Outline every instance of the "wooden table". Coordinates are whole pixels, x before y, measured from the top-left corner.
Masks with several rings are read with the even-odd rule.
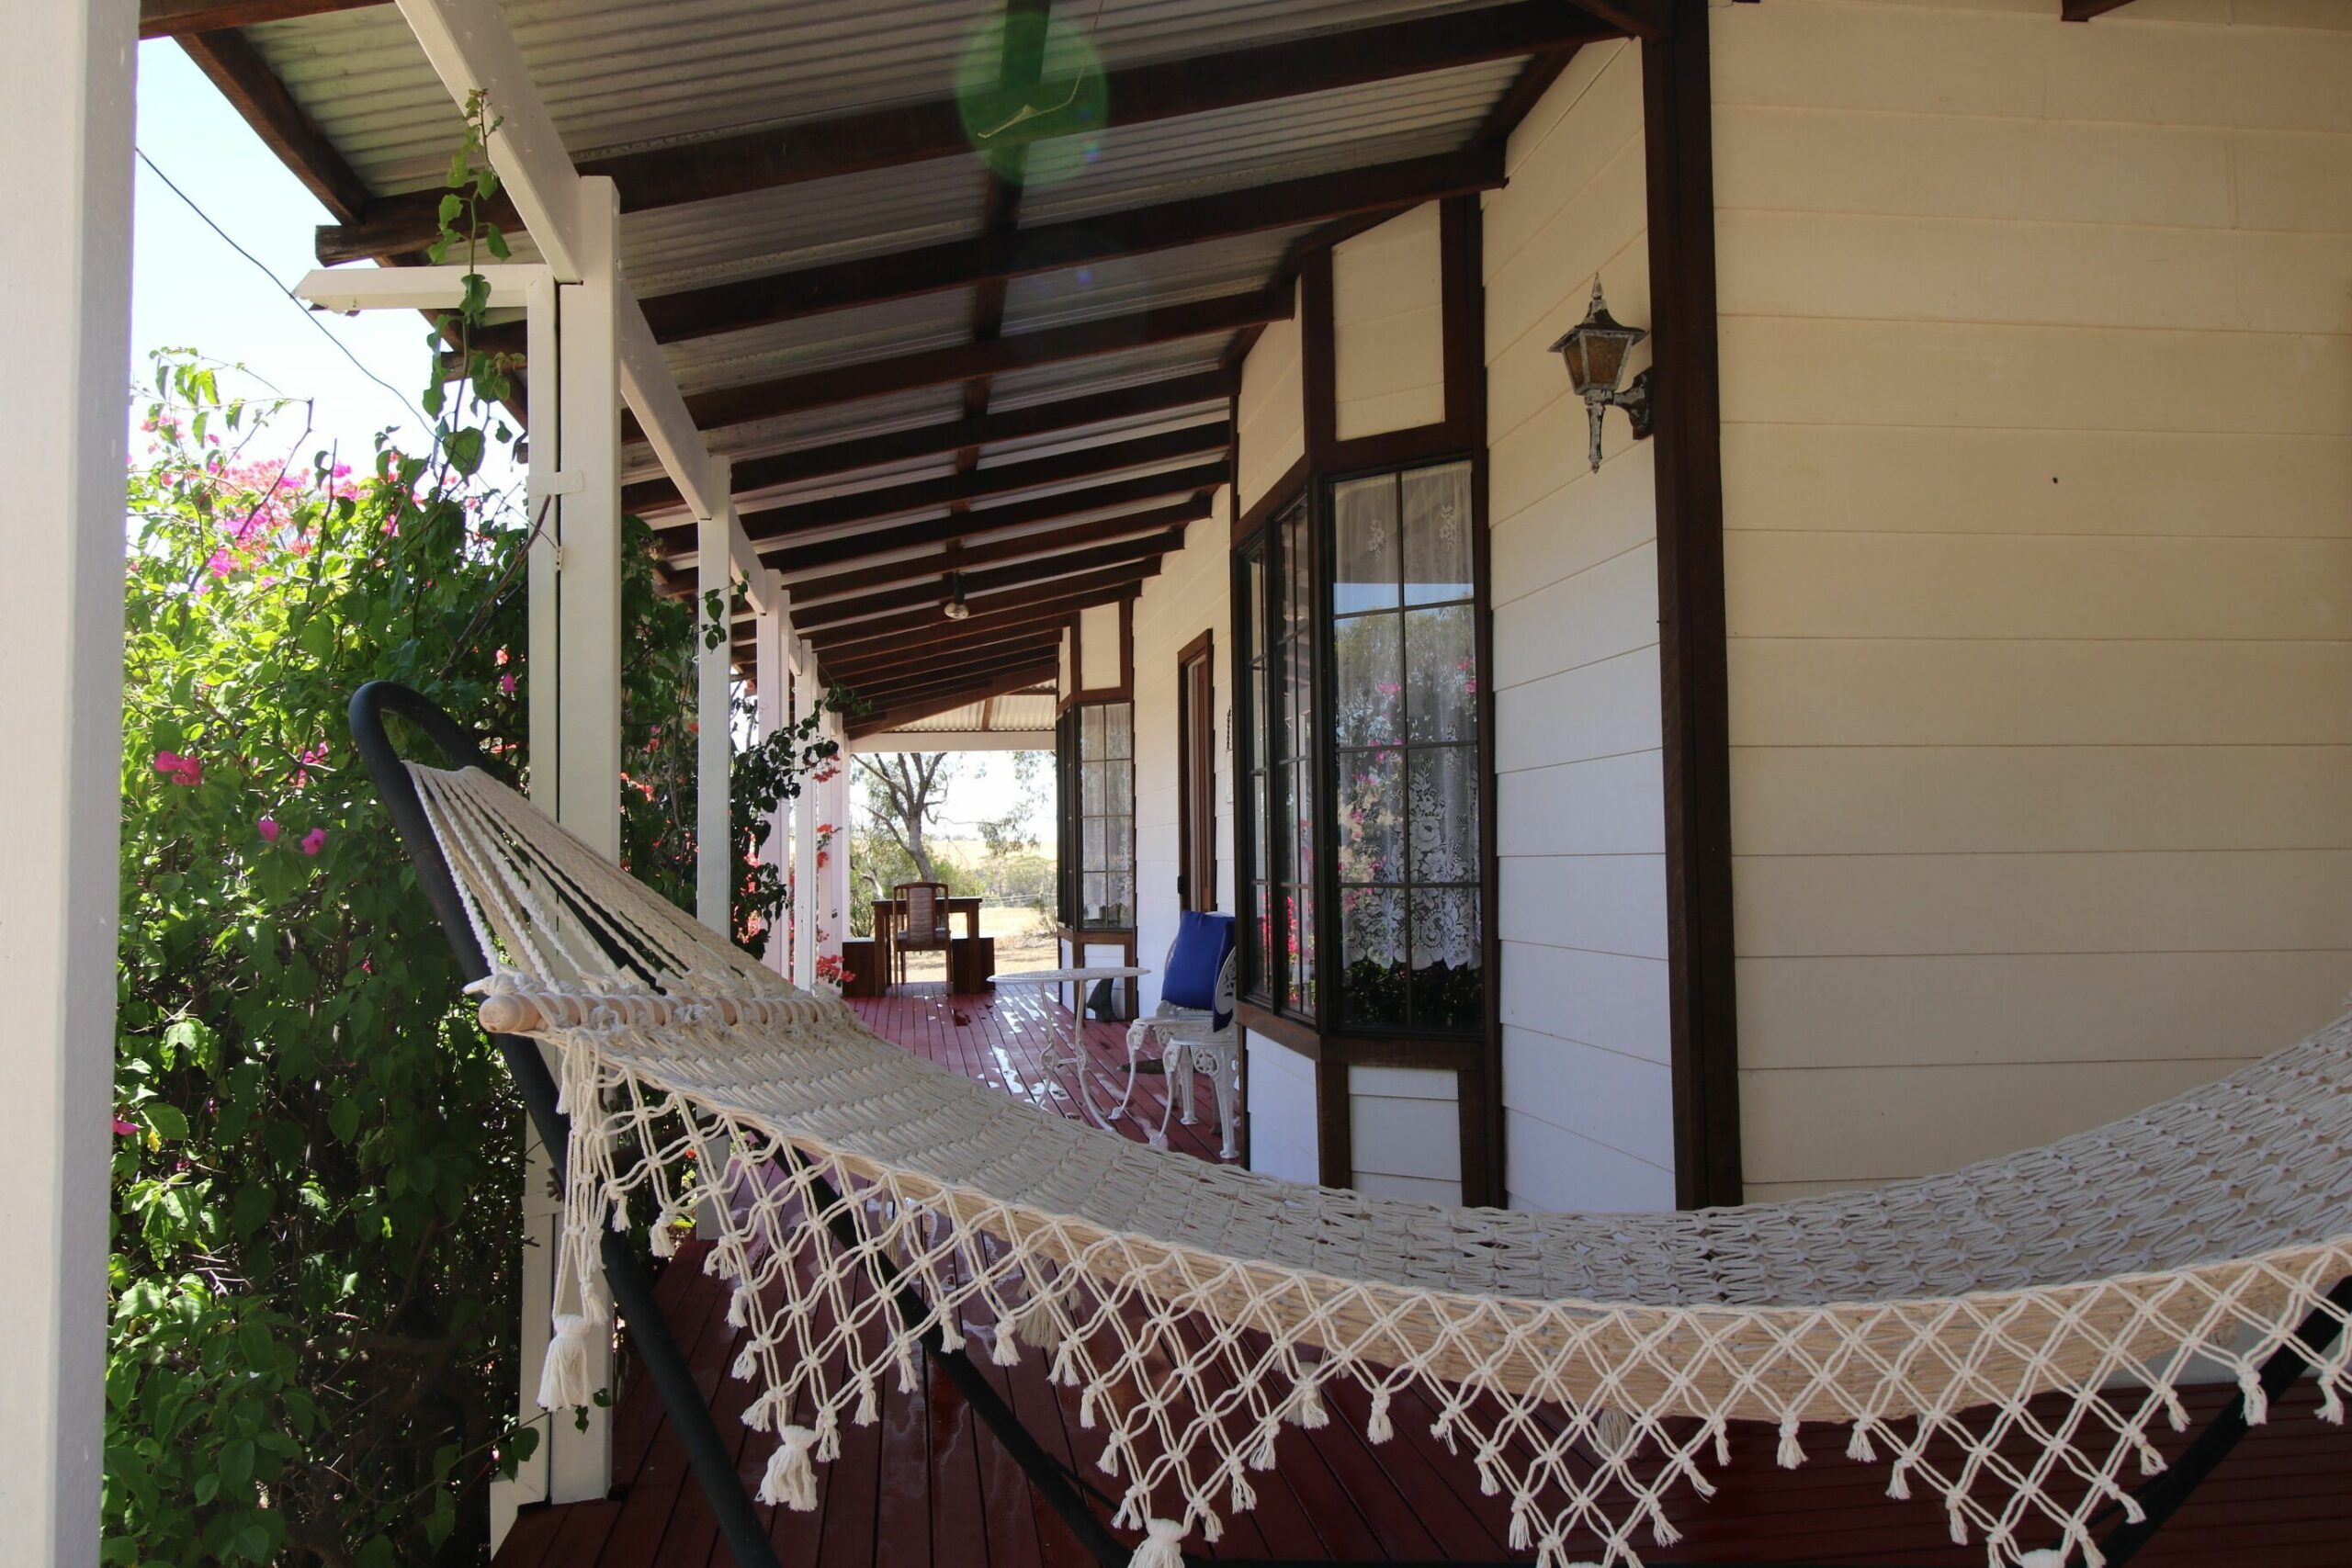
[[[896,969],[895,941],[904,919],[904,901],[891,898],[872,899],[874,941],[886,988]],[[949,897],[944,900],[950,920],[962,919],[967,940],[978,940],[981,897]]]

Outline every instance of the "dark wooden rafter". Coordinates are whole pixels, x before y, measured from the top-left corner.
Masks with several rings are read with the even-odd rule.
[[[1642,45],[1655,382],[1660,388],[1654,427],[1670,1037],[1677,1202],[1684,1208],[1738,1203],[1743,1185],[1733,906],[1727,660],[1709,23],[1707,0],[1674,0],[1668,34]]]
[[[1005,663],[1020,662],[1034,647],[1057,648],[1061,635],[1060,621],[1045,625],[962,636],[945,633],[925,639],[903,639],[883,650],[840,649],[826,663],[845,680],[855,679],[873,683],[897,679],[909,670],[922,668],[950,658],[984,658]]]
[[[1142,581],[1159,573],[1155,560],[1107,569],[1054,583],[1049,592],[1010,590],[969,601],[970,615],[961,622],[949,622],[935,609],[910,611],[820,629],[809,638],[820,650],[865,643],[888,643],[903,634],[924,632],[945,625],[974,631],[1035,624],[1065,615],[1088,605],[1113,601],[1135,591]]]
[[[347,220],[364,211],[370,198],[367,186],[284,86],[252,44],[231,26],[182,33],[176,39],[182,49],[296,177],[331,212]]]
[[[672,343],[831,311],[976,286],[990,288],[1001,310],[1002,285],[1009,280],[1091,263],[1361,214],[1392,214],[1433,199],[1498,187],[1504,182],[1500,147],[1480,146],[1459,152],[1302,177],[1023,229],[1004,210],[992,214],[981,236],[674,292],[642,301],[657,340]],[[523,329],[514,323],[480,331],[476,343],[486,351],[513,355],[524,351]],[[1001,181],[1008,203],[1017,202],[1018,188]]]
[[[959,584],[967,599],[1008,588],[1035,585],[1042,592],[1051,592],[1058,581],[1103,568],[1156,559],[1182,547],[1182,530],[1175,529],[1084,549],[1043,557],[1007,566],[974,570],[953,568],[955,581],[945,576],[804,607],[796,600],[793,618],[797,628],[807,632],[868,615],[921,606],[943,607]]]
[[[828,669],[845,683],[888,684],[912,671],[937,667],[944,660],[973,658],[1007,665],[1019,663],[1036,652],[1057,650],[1064,623],[1059,621],[981,637],[902,644],[886,656],[864,659],[838,658],[826,660]]]
[[[1669,12],[1676,0],[1571,0],[1575,6],[1600,23],[1617,31],[1643,40],[1656,40],[1665,36],[1669,27]]]
[[[982,501],[1127,470],[1207,458],[1224,454],[1231,445],[1231,427],[1222,420],[1162,434],[1088,446],[973,471],[858,491],[820,500],[746,511],[751,541],[761,546],[842,526],[888,520],[958,502]]]
[[[2120,8],[2131,0],[2063,0],[2061,19],[2071,22],[2086,22]]]
[[[1058,652],[1056,643],[1039,643],[1015,661],[993,660],[983,663],[962,663],[940,660],[929,670],[879,682],[872,682],[860,694],[869,703],[895,706],[910,697],[959,694],[962,700],[979,700],[981,688],[1023,689],[1053,679]]]
[[[1238,385],[1237,372],[1220,368],[1108,391],[839,441],[789,452],[738,459],[733,466],[733,489],[741,494],[973,447],[1079,430],[1100,423],[1226,404]],[[623,509],[641,516],[683,506],[673,482],[664,477],[629,484],[623,489]]]
[[[704,430],[762,420],[875,396],[963,382],[979,377],[1198,337],[1227,333],[1244,326],[1288,318],[1293,307],[1289,289],[1283,288],[1234,294],[1129,314],[828,368],[702,392],[685,399],[690,416]]]
[[[140,36],[143,39],[179,37],[371,6],[386,0],[141,0]]]
[[[1394,79],[1552,50],[1618,35],[1619,29],[1553,0],[1519,0],[1506,4],[1110,70],[1102,76],[1110,126],[1136,124]],[[615,178],[626,210],[641,210],[967,153],[970,148],[957,101],[944,97],[624,155],[582,160],[581,173]],[[390,196],[370,206],[365,220],[320,230],[318,257],[325,265],[421,247],[435,237],[437,192]],[[1049,114],[1032,118],[1021,130],[1029,141],[1099,129]]]
[[[1228,465],[1217,462],[989,507],[986,510],[900,525],[761,552],[763,560],[790,577],[875,555],[937,546],[970,536],[1147,504],[1212,490],[1225,481]]]
[[[1049,662],[1041,671],[1012,671],[968,689],[951,689],[950,694],[901,698],[883,710],[854,719],[849,726],[853,739],[888,732],[892,728],[926,718],[969,703],[985,701],[1050,683],[1054,666]]]
[[[1132,536],[1182,528],[1210,514],[1208,501],[1197,498],[1182,503],[975,544],[949,539],[945,551],[887,562],[870,562],[831,575],[786,580],[796,605],[861,593],[878,587],[940,575],[948,570],[968,570],[1064,552]]]

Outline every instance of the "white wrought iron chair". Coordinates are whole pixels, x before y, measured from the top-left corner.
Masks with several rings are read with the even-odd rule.
[[[1155,1143],[1165,1145],[1170,1111],[1177,1111],[1185,1125],[1196,1122],[1192,1084],[1195,1071],[1209,1077],[1216,1103],[1221,1136],[1220,1158],[1238,1158],[1237,1121],[1240,1046],[1234,1016],[1238,994],[1238,950],[1227,953],[1217,976],[1215,1010],[1200,1010],[1161,1001],[1150,1017],[1135,1021],[1128,1032],[1127,1046],[1131,1061],[1140,1051],[1156,1051],[1161,1059],[1167,1081],[1167,1104]],[[1215,1018],[1221,1015],[1227,1021],[1222,1029],[1216,1027]],[[1175,949],[1172,943],[1168,963],[1172,967]]]

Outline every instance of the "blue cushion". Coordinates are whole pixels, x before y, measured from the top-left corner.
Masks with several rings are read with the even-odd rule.
[[[1172,1005],[1215,1012],[1218,975],[1235,946],[1235,920],[1231,915],[1187,911],[1181,915],[1179,931],[1168,961],[1161,991],[1162,998]],[[1221,1030],[1230,1022],[1230,1012],[1213,1016],[1213,1027]]]

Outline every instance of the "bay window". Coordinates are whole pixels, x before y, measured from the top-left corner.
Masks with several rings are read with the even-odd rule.
[[[1243,705],[1238,739],[1247,818],[1242,843],[1245,996],[1256,1005],[1320,1031],[1345,1033],[1479,1034],[1487,1016],[1484,702],[1479,627],[1483,590],[1472,464],[1461,461],[1335,480],[1279,513],[1236,552],[1237,626]]]
[[[1125,930],[1135,924],[1134,741],[1131,703],[1114,701],[1080,704],[1062,716],[1058,739],[1060,921],[1071,930]]]

